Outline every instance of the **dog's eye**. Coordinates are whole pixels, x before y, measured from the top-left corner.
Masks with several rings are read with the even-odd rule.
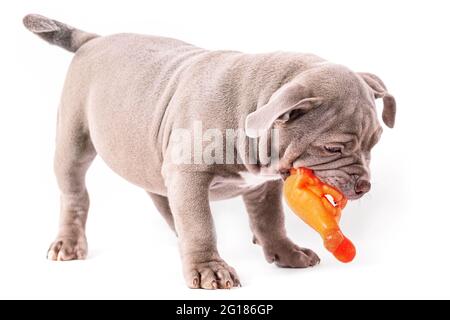
[[[338,146],[324,146],[324,148],[327,152],[332,153],[341,153],[342,151],[342,147]]]

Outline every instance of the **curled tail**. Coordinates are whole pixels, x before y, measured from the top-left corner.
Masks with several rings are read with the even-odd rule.
[[[36,14],[30,14],[24,17],[23,22],[26,28],[51,44],[57,45],[69,51],[74,52],[78,50],[83,44],[99,36],[91,33],[88,33],[65,24]]]

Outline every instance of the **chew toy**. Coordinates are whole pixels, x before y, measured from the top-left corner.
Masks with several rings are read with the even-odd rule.
[[[323,239],[325,248],[329,251],[340,261],[344,263],[348,263],[352,261],[356,254],[356,250],[351,241],[344,236],[340,229],[338,224],[340,220],[342,210],[346,206],[347,200],[339,191],[329,185],[325,184],[316,177],[311,170],[304,168],[298,169],[291,169],[291,174],[286,180],[284,184],[284,196],[289,206],[302,220],[319,233]],[[331,197],[334,203],[328,198]]]

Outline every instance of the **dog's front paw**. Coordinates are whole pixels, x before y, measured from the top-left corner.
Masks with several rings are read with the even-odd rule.
[[[84,236],[71,237],[67,236],[61,236],[56,239],[51,245],[48,251],[47,255],[47,259],[57,261],[78,260],[82,260],[86,258],[87,254],[87,242]]]
[[[296,245],[290,240],[286,238],[286,239],[279,240],[273,241],[269,243],[265,243],[263,246],[264,253],[266,258],[269,263],[275,263],[278,267],[293,268],[306,268],[315,266],[320,263],[320,259],[312,250],[300,247]]]
[[[240,286],[240,282],[235,270],[222,260],[212,260],[214,261],[200,262],[195,263],[191,262],[186,264],[184,268],[185,278],[187,284],[189,288],[215,289],[228,289]]]

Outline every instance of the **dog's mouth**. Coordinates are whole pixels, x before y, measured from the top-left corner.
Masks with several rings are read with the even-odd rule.
[[[316,175],[320,180],[336,189],[342,194],[349,200],[356,200],[360,199],[363,195],[364,194],[357,194],[354,190],[354,182],[350,181],[344,183],[342,181],[338,183],[339,179],[336,179],[333,177],[322,175],[320,171],[318,171],[314,173],[316,174]]]
[[[329,172],[330,170],[321,168],[318,171],[313,164],[313,166],[309,166],[298,158],[286,166],[280,166],[278,169],[278,173],[284,181],[291,175],[291,169],[305,167],[313,171],[314,175],[315,175],[323,182],[329,185],[337,190],[349,200],[356,200],[361,198],[363,194],[357,194],[355,191],[355,181],[352,180],[351,177],[345,177],[345,175],[338,175]],[[333,169],[331,170],[336,171],[338,169]]]
[[[336,183],[334,179],[330,179],[330,177],[324,176],[318,171],[319,172],[313,170],[313,172],[320,180],[336,189],[341,193],[349,200],[356,200],[361,198],[362,196],[355,193],[353,187],[347,184],[343,186],[337,183]],[[290,170],[291,169],[283,169],[278,171],[280,175],[284,181],[291,175]],[[296,168],[293,164],[292,168]]]

